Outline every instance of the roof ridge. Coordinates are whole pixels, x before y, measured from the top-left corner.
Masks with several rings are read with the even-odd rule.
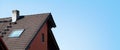
[[[48,15],[52,13],[37,13],[39,14],[35,14],[25,15],[20,15],[23,16],[31,16],[38,15],[42,15],[47,14]]]

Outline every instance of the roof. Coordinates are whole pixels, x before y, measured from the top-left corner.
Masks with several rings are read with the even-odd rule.
[[[51,13],[44,13],[42,14],[37,14],[31,15],[27,15],[19,16],[22,18],[20,18],[15,22],[17,23],[12,24],[11,22],[11,18],[6,18],[0,19],[0,26],[1,30],[0,28],[0,33],[1,35],[2,36],[3,35],[3,38],[2,38],[9,50],[14,50],[12,49],[17,50],[22,50],[26,48],[37,33],[37,32],[47,20],[53,20],[52,17]],[[8,37],[12,31],[13,30],[15,29],[24,29],[25,30],[20,37],[21,38],[12,38]],[[52,25],[50,26],[55,27],[57,26],[55,24],[54,21],[51,21]],[[3,33],[5,34],[2,34],[1,33]],[[7,27],[7,31],[6,29]]]

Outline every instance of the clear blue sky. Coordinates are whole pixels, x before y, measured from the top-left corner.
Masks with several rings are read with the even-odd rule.
[[[51,12],[56,23],[57,27],[53,29],[54,33],[55,36],[59,46],[61,50],[120,50],[120,1],[118,0],[65,0],[67,1],[61,0],[60,1],[54,0],[0,0],[0,18],[7,17],[11,16],[12,13],[11,12],[12,10],[17,9],[21,11],[21,15],[26,15],[33,14],[44,13]]]

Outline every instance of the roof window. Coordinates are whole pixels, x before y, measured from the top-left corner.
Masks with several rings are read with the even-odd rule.
[[[19,36],[23,33],[24,29],[15,29],[15,31],[14,29],[8,37],[21,37]]]

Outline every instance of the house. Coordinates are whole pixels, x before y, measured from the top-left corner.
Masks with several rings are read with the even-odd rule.
[[[5,18],[1,18],[0,21],[0,35],[2,39],[2,46],[4,43],[4,46],[3,47],[9,50],[59,50],[59,48],[54,36],[52,31],[51,29],[55,27],[56,27],[55,23],[51,14],[51,13],[36,14],[30,15],[20,15],[20,12],[17,10],[13,10],[12,13],[12,17]]]

